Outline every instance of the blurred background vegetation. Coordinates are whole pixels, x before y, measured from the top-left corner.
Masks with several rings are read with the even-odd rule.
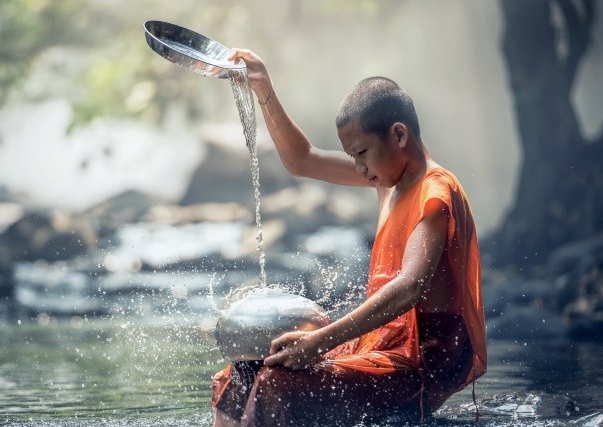
[[[256,11],[253,4],[233,1],[215,2],[184,1],[172,8],[159,1],[133,1],[125,8],[120,2],[29,0],[6,0],[0,6],[0,35],[5,42],[0,48],[0,56],[3,66],[0,72],[0,100],[5,103],[10,95],[35,97],[58,95],[67,96],[75,109],[71,126],[85,125],[98,116],[135,117],[160,121],[169,102],[183,103],[191,117],[198,117],[200,101],[199,88],[203,85],[194,77],[179,74],[181,70],[159,59],[145,46],[141,31],[145,19],[160,19],[172,21],[240,45],[252,45],[265,55],[277,57],[277,52],[269,54],[278,39],[289,39],[289,47],[304,43],[311,50],[315,50],[317,40],[299,40],[309,36],[301,21],[311,18],[312,26],[329,27],[331,19],[341,20],[344,13],[346,20],[359,23],[361,19],[385,19],[389,10],[395,7],[394,2],[360,1],[349,4],[339,1],[311,2],[303,5],[301,1],[275,2]],[[38,93],[21,92],[24,84],[32,71],[42,66],[53,67],[47,71],[55,80],[48,80]],[[67,91],[53,91],[59,81],[57,77],[69,78],[71,88]],[[213,99],[205,101],[215,113],[216,102],[220,98],[209,95]],[[331,33],[339,33],[339,28],[333,27]],[[323,55],[326,51],[319,47],[318,52]],[[275,25],[265,26],[272,19]],[[305,74],[308,68],[298,70]]]
[[[515,109],[537,81],[549,81],[554,92],[555,84],[570,87],[562,95],[575,111],[576,128],[583,141],[596,141],[601,133],[603,88],[601,81],[603,67],[601,14],[590,1],[540,0],[525,13],[513,18],[512,1],[418,1],[336,0],[306,1],[182,1],[172,6],[158,0],[134,0],[125,5],[115,0],[101,1],[4,0],[0,5],[0,184],[10,193],[25,195],[33,205],[82,210],[108,197],[133,188],[176,202],[181,201],[209,143],[225,144],[244,155],[244,144],[228,82],[202,78],[162,59],[146,46],[141,25],[148,19],[166,20],[199,31],[229,46],[246,47],[258,52],[268,65],[274,84],[288,110],[317,145],[333,149],[339,146],[332,121],[339,102],[355,82],[369,75],[386,75],[401,83],[415,98],[421,120],[424,139],[437,160],[460,177],[471,198],[479,230],[484,236],[502,227],[497,239],[500,246],[507,236],[525,233],[549,217],[538,212],[523,227],[510,233],[509,223],[529,216],[531,193],[553,198],[548,192],[530,191],[516,192],[526,186],[517,180],[533,162],[525,160],[526,151],[523,118],[541,130],[554,116],[531,117]],[[526,44],[516,37],[503,51],[503,40],[520,28],[508,26],[523,17],[538,35],[534,50],[544,52],[553,44],[561,59],[572,47],[574,28],[568,18],[589,16],[576,22],[587,36],[568,84],[542,77],[554,72],[555,63],[521,48]],[[518,80],[508,62],[515,50],[538,60],[526,68],[537,71],[527,79]],[[259,146],[269,151],[270,144],[260,120]],[[540,99],[533,105],[543,111],[555,101]],[[546,152],[548,136],[534,142]],[[568,235],[545,242],[555,246]],[[127,147],[139,147],[136,155],[128,154]],[[553,174],[560,166],[547,161]],[[580,231],[580,237],[593,231],[592,227]],[[513,254],[517,244],[505,243]],[[517,193],[523,206],[514,206]],[[273,166],[264,161],[265,171]],[[591,175],[576,180],[593,180]],[[245,168],[244,162],[232,167]]]
[[[339,102],[355,82],[369,75],[387,75],[399,81],[415,98],[421,116],[425,139],[437,158],[460,176],[473,198],[480,225],[485,229],[495,226],[512,195],[518,152],[510,104],[499,48],[500,14],[496,5],[473,2],[354,1],[331,0],[303,2],[298,0],[284,2],[184,1],[168,6],[162,1],[132,1],[126,6],[116,1],[85,1],[5,0],[0,6],[0,32],[3,42],[0,48],[0,101],[4,106],[0,116],[9,121],[11,107],[23,106],[21,116],[34,113],[33,107],[53,99],[69,104],[65,141],[76,128],[84,128],[100,118],[112,118],[158,129],[177,116],[180,130],[202,143],[204,136],[199,125],[218,122],[239,126],[228,83],[202,79],[158,57],[145,44],[141,23],[148,19],[165,20],[202,32],[229,46],[246,47],[258,52],[266,62],[283,102],[317,145],[338,149],[339,145],[332,121]],[[36,168],[31,155],[21,157],[15,153],[0,175],[0,182],[16,191],[28,193],[44,205],[64,203],[58,199],[48,200],[30,179],[15,178],[14,164],[20,163],[18,174],[47,174],[49,183],[57,180],[56,174]],[[43,113],[37,126],[61,133],[57,118],[44,122],[49,113]],[[9,126],[1,136],[7,145],[18,144],[14,129]],[[259,145],[266,144],[266,137],[260,135]],[[79,206],[90,202],[90,194]],[[89,139],[87,148],[96,144]]]

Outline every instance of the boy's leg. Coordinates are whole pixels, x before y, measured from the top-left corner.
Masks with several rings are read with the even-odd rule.
[[[241,361],[239,362],[234,362],[228,367],[214,375],[212,384],[213,394],[211,405],[216,410],[215,423],[224,423],[215,425],[237,426],[242,415],[257,373],[263,364],[263,361]]]
[[[342,423],[348,425],[396,411],[406,410],[418,419],[420,408],[421,378],[417,370],[402,370],[392,373],[375,375],[353,370],[333,370],[321,368],[304,371],[294,371],[283,368],[270,368],[264,367],[259,372],[248,399],[241,422],[241,426],[285,426],[328,425],[335,423]]]
[[[240,422],[232,418],[216,408],[215,413],[214,422],[213,427],[240,427]]]

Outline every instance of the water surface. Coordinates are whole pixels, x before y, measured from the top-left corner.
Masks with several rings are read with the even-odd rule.
[[[148,425],[210,426],[212,421],[210,405],[210,377],[225,364],[208,329],[196,325],[208,323],[193,319],[180,323],[166,322],[166,326],[141,319],[120,319],[92,320],[77,317],[60,321],[42,318],[35,322],[23,322],[4,325],[0,340],[0,425],[71,426],[97,425],[101,426]],[[489,372],[475,385],[481,416],[479,426],[594,426],[603,421],[603,377],[602,346],[598,343],[571,343],[563,341],[546,341],[537,344],[511,341],[494,341],[489,344]],[[451,398],[428,425],[473,425],[474,411],[470,390],[465,390]]]

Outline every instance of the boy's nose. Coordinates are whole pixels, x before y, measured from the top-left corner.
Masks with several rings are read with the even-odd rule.
[[[367,171],[367,167],[365,165],[358,163],[356,165],[356,172],[361,175],[365,175]]]

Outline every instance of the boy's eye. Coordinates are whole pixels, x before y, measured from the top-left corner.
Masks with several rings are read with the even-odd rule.
[[[358,155],[362,155],[366,153],[367,149],[364,149],[360,151],[359,150]]]

